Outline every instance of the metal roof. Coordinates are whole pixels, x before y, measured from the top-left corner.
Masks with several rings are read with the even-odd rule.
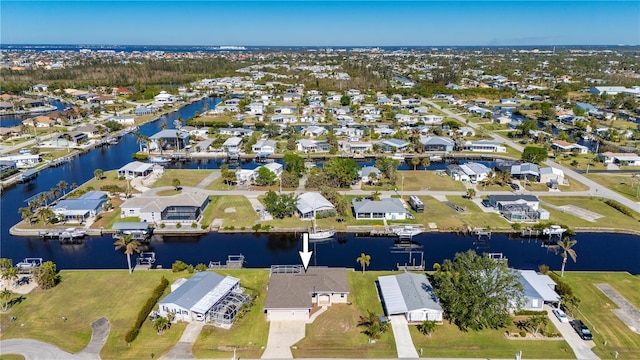
[[[149,223],[145,222],[117,222],[113,224],[112,229],[117,230],[147,230],[149,227]]]
[[[210,272],[199,272],[194,275],[178,288],[160,301],[160,304],[167,303],[171,303],[181,307],[187,309],[201,313],[205,313],[218,301],[226,295],[233,286],[239,282],[239,279],[231,277],[224,277],[216,273]]]
[[[402,201],[396,198],[385,198],[380,200],[376,201],[366,199],[359,201],[355,199],[351,200],[356,213],[406,213],[407,211],[404,207]]]
[[[134,161],[127,164],[119,169],[118,172],[126,171],[131,172],[144,172],[153,167],[153,164],[145,163],[137,161]]]
[[[315,192],[307,192],[299,196],[296,206],[297,209],[300,213],[305,214],[309,213],[315,210],[327,209],[328,208],[333,209],[334,207],[332,203],[330,202],[319,193]]]
[[[388,315],[400,314],[421,309],[426,309],[443,312],[443,309],[439,304],[432,287],[427,278],[424,274],[404,273],[399,275],[383,276],[379,277],[378,279]]]
[[[521,277],[520,281],[523,285],[525,290],[525,295],[529,297],[537,297],[542,299],[547,302],[555,302],[560,300],[560,296],[555,291],[556,283],[547,275],[539,274],[535,271],[531,270],[518,270]]]

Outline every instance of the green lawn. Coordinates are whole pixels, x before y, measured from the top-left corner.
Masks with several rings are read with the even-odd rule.
[[[180,275],[165,271],[137,271],[130,275],[126,272],[126,258],[122,255],[122,270],[68,271],[61,271],[62,282],[55,288],[48,290],[38,290],[26,295],[24,301],[10,309],[8,314],[0,319],[3,331],[2,338],[30,338],[50,343],[72,353],[82,350],[89,342],[91,335],[91,323],[101,317],[105,317],[110,321],[111,330],[106,344],[101,353],[102,359],[136,359],[147,358],[151,352],[159,356],[167,351],[178,341],[185,324],[176,324],[162,336],[157,335],[150,322],[145,322],[137,339],[129,347],[124,340],[125,333],[131,328],[138,312],[164,275],[171,283]],[[9,316],[16,316],[19,321],[9,322]],[[63,322],[61,317],[66,317],[67,321]],[[108,296],[104,295],[108,288]]]
[[[25,358],[24,356],[16,354],[3,354],[1,355],[0,356],[0,360],[24,360]]]
[[[233,354],[233,348],[237,349],[236,357],[259,359],[267,343],[269,324],[266,320],[263,311],[266,294],[266,287],[269,276],[269,270],[241,269],[243,270],[232,270],[216,271],[222,275],[227,275],[239,278],[241,284],[255,300],[249,312],[235,322],[231,329],[227,330],[209,326],[204,327],[193,347],[193,352],[196,357],[217,358],[231,358]]]
[[[594,222],[589,222],[571,214],[567,213],[542,205],[542,207],[550,212],[550,219],[555,222],[561,223],[573,228],[578,227],[595,227],[640,230],[640,223],[605,204],[600,198],[592,197],[540,197],[541,201],[547,202],[557,206],[568,205],[573,205],[604,216]]]
[[[465,209],[465,213],[457,215],[464,223],[473,228],[477,227],[481,228],[502,229],[510,229],[511,227],[509,223],[501,215],[494,213],[486,213],[479,208],[477,204],[472,201],[459,196],[448,196],[447,200]]]
[[[173,186],[172,181],[176,178],[180,180],[180,186],[187,187],[194,187],[200,183],[204,179],[212,173],[212,170],[197,170],[191,169],[187,170],[181,169],[166,169],[163,174],[161,178],[156,181],[151,187]]]
[[[638,186],[640,179],[635,179],[631,176],[635,173],[626,173],[606,174],[594,174],[592,173],[585,175],[586,177],[634,201],[640,201],[640,197],[636,197],[640,192]]]
[[[235,196],[211,196],[209,204],[205,210],[201,222],[204,225],[210,225],[214,219],[219,218],[225,219],[224,220],[223,226],[233,226],[237,229],[239,229],[243,226],[249,228],[259,219],[251,204],[246,197],[238,195]],[[224,209],[235,208],[235,212],[226,213]]]
[[[393,189],[408,191],[430,190],[435,191],[465,191],[464,185],[460,182],[454,180],[442,172],[417,170],[415,171],[399,171],[396,185],[384,184],[377,186],[362,185],[362,190],[395,190]],[[403,183],[402,176],[404,176],[404,181]]]
[[[417,330],[417,326],[410,326],[410,331],[415,347],[419,354],[422,349],[423,357],[460,358],[513,358],[516,353],[522,350],[523,358],[550,359],[568,359],[575,358],[573,352],[567,343],[561,340],[523,340],[507,339],[504,335],[506,329],[487,329],[480,331],[471,330],[467,332],[460,331],[456,326],[445,321],[444,325],[438,325],[431,337],[424,336]]]
[[[601,291],[593,284],[605,283],[609,284],[637,308],[640,308],[640,277],[620,272],[613,273],[603,272],[590,273],[576,272],[565,272],[564,280],[572,286],[575,293],[581,300],[578,317],[584,321],[589,326],[593,333],[596,346],[593,350],[597,355],[604,359],[613,359],[617,350],[620,359],[640,359],[640,335],[632,332],[611,310],[618,307]],[[603,345],[606,340],[607,345]]]
[[[117,175],[117,170],[111,170],[109,171],[104,171],[101,179],[97,179],[94,177],[85,183],[80,185],[78,189],[88,191],[92,188],[94,190],[100,190],[104,186],[117,186],[122,190],[126,191],[128,184],[125,179],[120,180]],[[140,193],[130,186],[130,190],[132,194]]]
[[[460,214],[442,202],[430,196],[418,196],[423,201],[425,209],[423,213],[412,212],[418,222],[426,225],[430,222],[434,222],[438,225],[438,229],[443,230],[459,230],[463,228],[466,230],[465,224],[461,219],[464,215]]]
[[[567,167],[576,169],[581,170],[587,170],[587,164],[589,164],[589,170],[606,169],[606,166],[601,162],[594,160],[594,155],[590,154],[570,154],[561,154],[557,155],[555,159],[550,159],[556,162]]]
[[[207,190],[223,191],[224,190],[234,190],[236,187],[236,185],[232,185],[226,184],[223,181],[222,177],[218,177],[208,185],[206,187]]]
[[[393,334],[391,328],[374,344],[369,344],[366,336],[361,333],[362,329],[357,326],[360,315],[366,315],[368,310],[383,316],[383,311],[380,301],[378,300],[375,282],[378,276],[392,274],[392,272],[371,272],[347,271],[347,277],[350,289],[349,299],[353,305],[333,305],[325,313],[321,315],[311,324],[307,325],[306,337],[296,344],[297,349],[292,350],[294,357],[312,358],[327,357],[344,357],[377,358],[381,357],[392,358],[397,356]]]

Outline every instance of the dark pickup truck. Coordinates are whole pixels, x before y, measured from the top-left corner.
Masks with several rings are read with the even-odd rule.
[[[588,327],[580,320],[574,320],[569,323],[571,324],[573,328],[583,340],[592,340],[593,338],[591,333]]]

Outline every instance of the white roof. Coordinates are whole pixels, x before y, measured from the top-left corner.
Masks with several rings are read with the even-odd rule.
[[[299,196],[296,206],[299,212],[303,214],[309,213],[315,210],[331,208],[334,208],[333,204],[330,202],[319,193],[315,192],[307,192]]]
[[[242,142],[242,138],[238,137],[232,137],[228,139],[223,143],[223,146],[238,146]]]
[[[540,296],[544,301],[554,302],[560,300],[560,296],[555,292],[555,282],[547,275],[539,274],[533,270],[518,270],[523,278]]]
[[[564,177],[564,174],[562,170],[560,169],[555,168],[551,167],[547,167],[545,168],[541,168],[540,171],[540,175],[552,174],[555,175],[562,177]]]
[[[400,288],[395,276],[382,276],[378,278],[378,280],[384,301],[385,306],[387,310],[388,315],[399,314],[406,313],[408,310],[403,298]]]
[[[153,167],[153,164],[145,163],[137,161],[133,161],[120,168],[118,171],[140,172],[143,172]]]
[[[205,313],[219,301],[226,296],[235,285],[239,283],[239,279],[233,277],[227,276],[214,288],[198,301],[196,303],[190,310],[199,313]]]

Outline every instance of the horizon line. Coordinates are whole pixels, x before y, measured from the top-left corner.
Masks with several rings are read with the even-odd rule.
[[[523,44],[502,44],[498,45],[492,44],[469,44],[465,45],[459,44],[435,45],[404,45],[404,44],[390,45],[296,45],[291,44],[285,45],[278,45],[274,44],[268,45],[223,44],[130,44],[108,43],[2,43],[0,47],[13,46],[25,46],[23,45],[34,46],[38,45],[45,46],[105,46],[153,46],[157,47],[168,46],[191,47],[259,47],[353,47],[371,48],[380,47],[559,47],[565,47],[588,46],[602,47],[606,46],[613,47],[629,47],[640,46],[640,44]]]

